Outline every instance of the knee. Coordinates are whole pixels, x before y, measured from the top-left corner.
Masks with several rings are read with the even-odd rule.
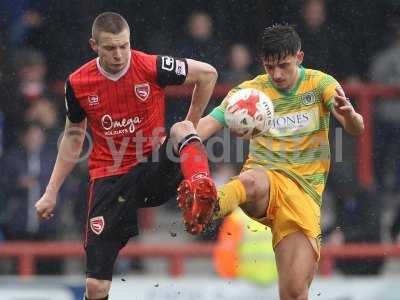
[[[280,298],[283,300],[307,300],[308,298],[309,285],[305,282],[301,281],[295,282],[294,283],[293,280],[285,284],[281,284],[280,287]]]
[[[308,288],[304,287],[297,286],[291,286],[289,287],[284,287],[286,288],[280,290],[280,298],[283,300],[307,300],[308,298]]]
[[[86,294],[89,299],[94,299],[103,298],[107,296],[109,291],[110,285],[110,281],[106,280],[102,280],[91,278],[87,278],[86,281]]]
[[[245,188],[246,192],[246,197],[248,201],[262,200],[266,197],[268,190],[269,185],[265,174],[260,174],[256,171],[250,170],[239,175],[239,179]]]
[[[192,122],[187,120],[179,122],[178,122],[172,125],[170,132],[171,137],[174,141],[178,142],[183,139],[183,138],[189,134],[196,133],[196,131]]]

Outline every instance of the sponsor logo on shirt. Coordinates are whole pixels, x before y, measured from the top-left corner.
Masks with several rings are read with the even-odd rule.
[[[105,221],[103,217],[104,216],[99,216],[90,219],[90,227],[92,231],[93,232],[97,235],[100,235],[102,232],[105,226]]]
[[[89,95],[88,98],[88,102],[90,106],[96,105],[99,104],[99,97],[96,95]]]
[[[112,115],[107,114],[102,116],[101,120],[101,124],[106,133],[103,133],[107,136],[111,136],[116,135],[134,133],[134,131],[135,133],[136,125],[142,122],[138,116],[120,119],[118,120],[113,120],[111,116]]]
[[[150,94],[150,87],[149,83],[145,82],[147,83],[142,83],[134,85],[134,90],[135,94],[139,100],[143,101],[143,102],[147,100]]]
[[[315,131],[315,130],[319,129],[319,113],[318,108],[312,108],[312,109],[286,114],[280,115],[276,115],[270,123],[271,128],[270,130],[270,134],[277,137],[282,136],[287,136]]]

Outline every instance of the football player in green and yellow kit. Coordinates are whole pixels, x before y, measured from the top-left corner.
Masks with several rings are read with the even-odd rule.
[[[355,111],[338,82],[331,76],[316,70],[306,69],[301,66],[304,55],[301,49],[301,39],[290,25],[274,25],[265,29],[262,36],[261,57],[266,73],[244,82],[232,89],[223,102],[208,115],[200,120],[197,130],[201,138],[205,140],[225,126],[224,113],[229,95],[242,88],[252,88],[260,90],[270,97],[274,105],[275,113],[270,130],[262,135],[251,139],[249,155],[240,174],[218,190],[218,209],[213,217],[222,217],[230,213],[239,205],[251,217],[270,227],[273,234],[273,243],[279,276],[279,291],[281,300],[293,300],[308,299],[308,291],[318,263],[320,247],[319,238],[321,233],[320,222],[320,211],[323,192],[327,178],[330,164],[330,152],[328,135],[330,114],[334,116],[347,132],[354,135],[360,135],[364,130],[363,117]],[[185,191],[180,191],[177,199],[182,203],[191,199],[185,199]],[[197,226],[198,231],[202,230],[203,226]],[[187,220],[189,224],[194,224],[192,220]]]

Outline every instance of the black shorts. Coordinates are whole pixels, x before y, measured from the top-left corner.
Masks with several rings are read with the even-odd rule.
[[[167,139],[156,154],[158,158],[156,162],[152,159],[134,166],[127,174],[102,178],[91,181],[89,188],[88,217],[85,235],[85,246],[87,262],[87,277],[107,280],[111,280],[114,263],[121,248],[125,246],[130,237],[138,234],[138,221],[137,212],[138,208],[160,206],[176,196],[176,189],[182,179],[179,163],[168,159],[167,152]]]

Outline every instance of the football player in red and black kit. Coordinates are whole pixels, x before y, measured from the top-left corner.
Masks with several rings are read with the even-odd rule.
[[[79,158],[86,133],[86,125],[90,128],[93,147],[89,159],[90,186],[89,190],[87,220],[84,240],[87,262],[86,268],[87,274],[85,299],[107,299],[111,283],[113,266],[120,249],[124,247],[130,237],[138,234],[137,208],[161,205],[176,194],[179,183],[185,194],[180,196],[185,224],[189,232],[200,232],[211,216],[216,197],[216,190],[210,175],[205,149],[196,133],[195,128],[204,111],[214,88],[217,77],[217,71],[208,64],[189,59],[147,54],[131,49],[129,25],[121,15],[108,12],[100,15],[94,20],[90,45],[98,56],[81,67],[68,77],[65,87],[67,114],[65,130],[60,145],[57,159],[45,193],[36,204],[37,215],[43,219],[52,218],[59,189]],[[185,121],[174,124],[167,135],[164,129],[165,107],[165,85],[195,84],[190,107]]]

